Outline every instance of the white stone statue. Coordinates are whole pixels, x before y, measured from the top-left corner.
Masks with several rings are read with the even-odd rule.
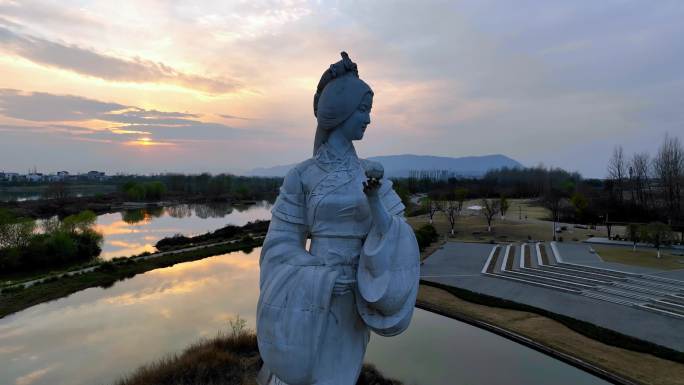
[[[259,348],[264,364],[258,379],[259,384],[318,385],[354,385],[359,375],[371,330],[382,336],[398,335],[408,327],[413,313],[419,280],[419,251],[413,231],[403,218],[404,206],[389,180],[383,178],[383,168],[379,163],[357,158],[352,141],[361,139],[370,121],[373,93],[369,86],[359,78],[356,65],[343,51],[342,60],[330,66],[321,79],[314,101],[314,113],[318,121],[313,157],[299,164],[287,174],[272,212],[272,218],[260,257],[260,295],[257,311],[257,332]],[[308,235],[312,240],[308,251],[305,246]]]

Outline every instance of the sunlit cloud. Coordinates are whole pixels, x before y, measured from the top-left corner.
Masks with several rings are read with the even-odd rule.
[[[25,91],[0,95],[2,142],[0,148],[2,166],[19,171],[35,165],[61,168],[100,167],[108,171],[157,172],[241,172],[262,166],[293,163],[308,158],[315,128],[311,102],[320,74],[346,49],[359,66],[361,77],[373,87],[376,96],[371,126],[357,149],[361,156],[409,153],[456,156],[502,153],[529,165],[541,163],[580,170],[588,176],[603,176],[602,166],[615,143],[624,145],[626,151],[654,151],[661,134],[681,131],[684,76],[681,70],[684,8],[677,1],[641,2],[600,2],[585,0],[564,3],[531,1],[367,2],[291,1],[281,2],[149,2],[123,3],[89,0],[78,3],[24,1],[0,1],[0,84],[19,90],[43,91],[25,99]],[[59,124],[80,129],[56,128]]]
[[[27,374],[16,379],[15,385],[30,385],[38,381],[55,368],[55,366],[53,365],[33,371]]]
[[[129,146],[146,147],[169,146],[175,146],[175,143],[167,142],[153,141],[151,138],[145,137],[135,140],[122,143]]]
[[[117,142],[126,146],[139,147],[171,147],[187,141],[214,141],[238,139],[266,135],[265,131],[238,129],[222,124],[201,120],[202,115],[185,112],[161,111],[107,102],[71,95],[58,95],[41,92],[28,92],[10,89],[0,89],[0,115],[19,121],[41,122],[42,125],[0,125],[3,131],[61,133],[76,136],[74,140],[107,143]],[[40,104],[41,108],[34,108]]]
[[[0,25],[0,50],[23,58],[38,64],[60,69],[115,82],[131,82],[168,83],[190,89],[199,90],[215,94],[230,93],[238,90],[241,86],[237,80],[221,78],[216,78],[186,73],[166,64],[138,58],[121,58],[101,53],[74,45],[68,45],[13,31]]]

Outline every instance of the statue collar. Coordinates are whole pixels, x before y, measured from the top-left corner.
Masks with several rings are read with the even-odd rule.
[[[340,153],[326,143],[323,143],[319,148],[314,157],[316,161],[321,167],[327,171],[331,171],[342,168],[347,169],[351,169],[356,165],[360,165],[360,163],[353,144],[348,147],[344,153]]]

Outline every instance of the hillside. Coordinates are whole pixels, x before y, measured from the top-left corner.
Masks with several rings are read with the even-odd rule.
[[[524,167],[521,163],[504,155],[499,154],[478,156],[457,157],[459,158],[449,157],[422,155],[404,154],[402,155],[392,155],[371,157],[367,159],[380,162],[385,167],[385,175],[388,177],[408,177],[410,170],[446,170],[457,175],[477,177],[481,176],[489,170],[504,167]],[[289,164],[263,168],[256,168],[248,172],[247,175],[254,176],[283,176],[296,164]]]

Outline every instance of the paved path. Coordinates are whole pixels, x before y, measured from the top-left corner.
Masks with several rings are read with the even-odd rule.
[[[606,245],[615,246],[624,246],[633,247],[633,242],[627,241],[623,241],[613,240],[603,237],[591,237],[584,241],[586,243]],[[664,246],[660,249],[671,249],[676,252],[684,252],[684,246],[680,245],[672,245],[669,247]],[[637,248],[641,248],[654,249],[654,248],[651,244],[643,243],[637,243]]]
[[[684,320],[632,307],[580,295],[575,292],[556,290],[547,287],[530,285],[523,282],[498,278],[481,273],[491,253],[494,245],[469,243],[447,242],[444,247],[438,250],[425,260],[421,270],[421,279],[501,298],[547,310],[591,323],[680,351],[684,351]],[[559,253],[565,262],[601,266],[611,268],[619,267],[624,269],[624,265],[603,263],[595,254],[590,253],[587,245],[579,243],[557,243]],[[656,272],[651,269],[629,267],[628,273],[651,274]],[[531,262],[538,257],[534,247],[526,247],[526,252],[532,254]],[[496,268],[501,270],[506,244],[500,252],[499,264]],[[513,261],[520,263],[519,257]],[[575,278],[579,283],[581,279]]]

